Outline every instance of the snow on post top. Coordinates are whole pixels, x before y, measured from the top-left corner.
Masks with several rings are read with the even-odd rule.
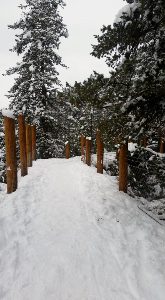
[[[87,140],[91,140],[91,137],[86,137]]]
[[[2,109],[2,114],[5,118],[6,117],[14,119],[14,117],[15,119],[14,114],[12,110],[5,109]]]
[[[70,142],[66,141],[65,144],[65,146]]]
[[[135,151],[137,147],[137,143],[130,142],[129,144],[128,142],[128,149],[130,152],[134,152]]]

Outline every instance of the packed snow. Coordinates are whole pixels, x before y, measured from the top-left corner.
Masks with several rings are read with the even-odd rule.
[[[118,183],[115,177],[97,174],[94,167],[89,167],[82,163],[79,157],[68,160],[61,159],[38,160],[29,171],[29,175],[19,179],[19,187],[15,193],[8,195],[1,191],[0,198],[0,299],[7,300],[46,300],[70,300],[164,300],[165,290],[165,237],[164,228],[139,210],[135,200],[127,195],[118,191]]]

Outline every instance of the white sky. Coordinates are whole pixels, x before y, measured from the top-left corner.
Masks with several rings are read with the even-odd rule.
[[[69,33],[69,38],[61,40],[60,54],[63,59],[63,61],[70,69],[59,69],[60,73],[60,79],[64,85],[66,81],[72,84],[76,81],[82,81],[90,76],[93,70],[108,75],[108,69],[103,59],[100,60],[91,56],[90,53],[92,50],[91,44],[96,44],[96,41],[93,36],[100,33],[100,29],[104,23],[104,25],[112,24],[115,17],[118,11],[125,3],[121,0],[65,0],[67,5],[61,13],[64,19],[64,22],[67,26]],[[17,6],[24,1],[22,0],[7,0],[1,1],[0,18],[0,39],[1,43],[0,50],[0,107],[4,107],[8,106],[8,101],[5,95],[11,87],[13,83],[13,78],[10,76],[2,76],[1,74],[10,67],[14,66],[18,59],[15,53],[9,52],[9,49],[13,47],[14,43],[14,36],[16,31],[7,29],[7,24],[13,24],[20,16],[20,11]]]

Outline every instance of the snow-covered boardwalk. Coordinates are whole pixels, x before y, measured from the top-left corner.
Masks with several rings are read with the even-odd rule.
[[[88,167],[80,162],[80,157],[68,160],[53,159],[37,161],[26,177],[20,179],[19,189],[11,195],[6,195],[1,191],[0,206],[0,299],[11,300],[165,300],[165,229],[138,210],[135,201],[123,193],[119,193],[116,180],[110,176],[97,174],[96,169]]]

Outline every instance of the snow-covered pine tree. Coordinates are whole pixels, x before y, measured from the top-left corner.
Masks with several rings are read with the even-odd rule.
[[[165,108],[164,104],[165,100],[165,91],[164,87],[165,81],[165,42],[165,0],[154,1],[148,0],[126,0],[127,4],[120,10],[113,25],[103,26],[102,30],[102,35],[96,36],[98,44],[94,46],[92,54],[98,58],[105,57],[108,65],[114,69],[111,78],[111,82],[112,92],[115,96],[114,102],[116,106],[120,105],[118,113],[126,117],[123,124],[126,131],[135,136],[146,133],[152,134],[164,125]],[[129,120],[126,119],[128,115]]]
[[[140,133],[145,134],[145,131],[150,136],[157,132],[161,127],[164,128],[164,123],[165,109],[164,105],[165,101],[165,90],[164,86],[165,82],[165,2],[162,0],[155,1],[147,0],[138,0],[131,5],[136,8],[137,16],[133,11],[130,17],[130,31],[135,27],[135,17],[139,20],[139,24],[138,28],[139,32],[137,42],[138,40],[138,46],[134,55],[135,59],[135,66],[134,73],[132,77],[132,84],[129,97],[126,102],[123,108],[123,111],[130,112],[135,117],[132,123],[140,129]]]
[[[58,156],[58,147],[55,142],[58,137],[55,120],[58,114],[58,109],[56,109],[55,96],[55,87],[59,85],[58,74],[56,67],[58,65],[64,66],[61,58],[58,53],[60,42],[60,38],[68,36],[67,30],[59,13],[59,8],[65,5],[63,0],[25,0],[25,5],[19,5],[23,15],[20,20],[12,25],[8,27],[19,31],[16,35],[16,44],[12,50],[21,56],[21,61],[14,67],[8,70],[6,74],[17,74],[14,85],[9,92],[8,98],[11,99],[10,107],[17,113],[23,111],[28,121],[37,123],[39,158],[45,158]]]

